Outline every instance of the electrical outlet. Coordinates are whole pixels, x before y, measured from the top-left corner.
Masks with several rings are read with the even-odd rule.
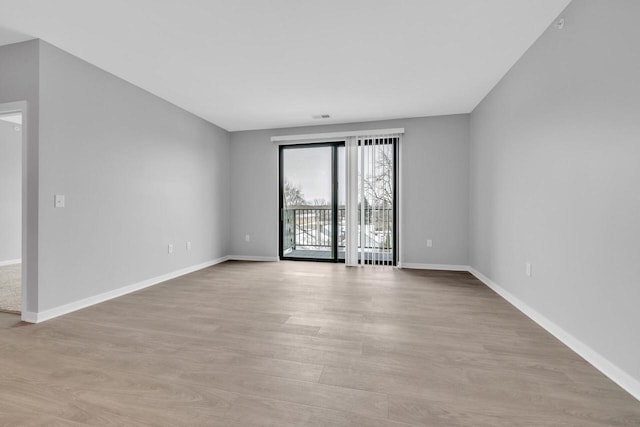
[[[250,242],[250,235],[248,234],[246,234],[245,239],[246,242]]]
[[[527,262],[525,265],[525,272],[526,276],[531,277],[532,275],[532,266],[530,262]]]
[[[172,254],[174,249],[173,244],[169,244],[168,247],[168,253],[171,254]]]
[[[192,246],[191,241],[187,241],[186,243],[186,247],[187,251],[190,251]]]
[[[427,242],[427,247],[433,247],[433,241],[430,239],[428,239]]]

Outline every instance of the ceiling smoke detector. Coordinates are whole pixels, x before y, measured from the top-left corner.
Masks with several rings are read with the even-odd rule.
[[[311,117],[314,119],[329,119],[330,117],[330,115],[328,114],[323,114],[319,115],[315,115]]]

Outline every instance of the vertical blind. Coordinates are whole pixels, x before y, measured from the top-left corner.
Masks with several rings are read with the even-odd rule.
[[[390,134],[388,135],[360,136],[351,136],[347,138],[345,155],[346,171],[346,230],[345,261],[347,265],[355,266],[359,264],[394,265],[395,239],[395,181],[396,175],[395,148],[400,142],[401,134]]]

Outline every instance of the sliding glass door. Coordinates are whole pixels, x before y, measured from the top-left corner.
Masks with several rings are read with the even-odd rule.
[[[396,265],[396,173],[396,152],[398,137],[360,137],[348,140],[350,149],[354,156],[351,166],[347,167],[345,155],[345,142],[291,145],[280,146],[279,158],[280,170],[280,218],[279,243],[281,259],[345,262],[347,240],[352,239],[352,256],[350,264]],[[348,173],[351,177],[352,186],[350,204],[352,230],[348,230],[346,182]]]
[[[280,147],[280,258],[285,259],[293,259],[327,261],[336,261],[340,258],[344,259],[344,241],[345,237],[344,222],[344,181],[339,179],[340,175],[339,170],[340,154],[344,160],[344,147],[339,143],[310,144],[285,146]],[[340,209],[340,197],[342,197],[342,205]]]

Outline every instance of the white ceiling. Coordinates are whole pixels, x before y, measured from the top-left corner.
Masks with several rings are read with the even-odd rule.
[[[138,0],[0,0],[0,45],[35,38],[41,38],[228,130],[238,130],[349,122],[470,112],[566,6],[569,0]],[[331,119],[315,120],[310,116],[329,113]]]

